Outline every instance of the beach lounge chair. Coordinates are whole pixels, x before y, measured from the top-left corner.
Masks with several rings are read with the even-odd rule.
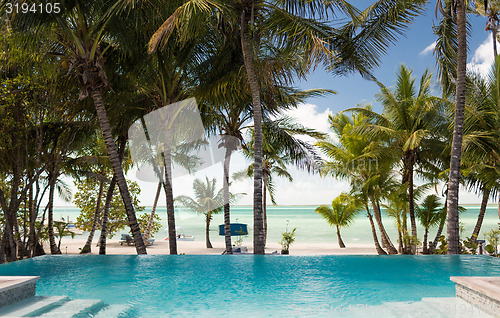
[[[133,243],[135,243],[133,238],[130,235],[126,234],[122,234],[119,242],[122,247],[125,242],[128,246],[135,244]]]

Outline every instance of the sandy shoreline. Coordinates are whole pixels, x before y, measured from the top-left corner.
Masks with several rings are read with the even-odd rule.
[[[290,248],[290,255],[376,255],[377,253],[373,244],[352,244],[342,249],[335,243],[294,243]],[[224,242],[212,242],[213,249],[206,249],[204,241],[178,241],[178,254],[182,253],[188,255],[220,255],[224,250]],[[80,249],[85,245],[86,239],[73,239],[64,237],[62,240],[61,249],[62,254],[79,254]],[[116,255],[131,255],[136,254],[135,247],[126,245],[121,246],[118,240],[108,240],[107,245],[107,254]],[[148,254],[155,255],[169,254],[169,250],[168,241],[160,240],[156,240],[153,245],[149,246],[147,249]],[[281,246],[277,243],[269,243],[266,249],[266,253],[270,253],[281,250]],[[94,242],[91,248],[91,254],[98,254],[99,249]],[[247,247],[249,252],[253,252],[252,243],[247,243],[242,245]],[[44,248],[48,254],[51,250],[46,242]]]

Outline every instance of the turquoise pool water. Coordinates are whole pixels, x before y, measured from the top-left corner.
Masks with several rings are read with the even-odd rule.
[[[500,259],[484,256],[322,256],[315,257],[242,255],[238,256],[148,256],[106,256],[90,255],[86,256],[46,256],[0,265],[0,275],[38,275],[42,277],[37,284],[37,295],[64,295],[76,299],[85,298],[102,300],[108,304],[127,304],[134,308],[132,316],[149,317],[179,316],[184,317],[197,316],[202,317],[215,316],[286,317],[299,315],[309,308],[341,308],[360,305],[366,306],[398,301],[417,301],[424,297],[454,297],[454,284],[449,280],[449,276],[500,276]]]

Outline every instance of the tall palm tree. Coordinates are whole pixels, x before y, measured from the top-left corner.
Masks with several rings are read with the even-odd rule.
[[[488,18],[486,26],[485,31],[491,31],[492,35],[493,43],[493,50],[495,58],[498,55],[497,48],[498,31],[500,22],[500,1],[496,0],[476,0],[473,1],[476,13],[480,15]]]
[[[403,175],[402,182],[408,184],[409,213],[413,240],[417,239],[417,232],[414,203],[414,172],[417,165],[426,158],[421,157],[423,148],[437,140],[441,137],[441,132],[445,129],[444,100],[431,95],[431,85],[432,75],[426,70],[422,76],[417,88],[411,71],[406,67],[402,65],[398,74],[395,89],[391,90],[381,83],[377,82],[380,88],[380,92],[377,97],[384,107],[382,116],[365,108],[352,108],[347,110],[363,113],[373,120],[375,124],[366,125],[358,128],[358,133],[370,136],[377,136],[381,135],[392,140],[391,148],[396,150],[401,159],[403,167]]]
[[[264,236],[264,243],[267,239],[267,194],[268,192],[272,203],[276,205],[274,183],[273,176],[283,177],[293,182],[292,176],[287,170],[287,166],[294,165],[299,168],[315,173],[319,168],[320,156],[311,144],[299,138],[310,137],[319,140],[324,140],[325,134],[313,129],[308,128],[296,122],[296,120],[287,116],[284,116],[274,120],[265,117],[263,124],[263,200]],[[250,129],[252,139],[243,146],[243,153],[249,159],[254,157],[255,141],[255,136],[254,129]],[[245,171],[236,172],[237,177],[247,176],[253,178],[254,170],[253,162]]]
[[[361,13],[345,1],[326,2],[320,1],[276,1],[252,0],[248,1],[190,0],[181,5],[165,22],[150,40],[152,51],[167,41],[174,30],[180,29],[180,38],[186,40],[199,32],[198,26],[206,23],[211,17],[219,21],[224,31],[227,25],[234,29],[239,29],[241,34],[240,38],[248,86],[250,87],[255,127],[254,220],[254,254],[264,254],[264,242],[262,198],[262,118],[261,91],[263,87],[259,85],[259,77],[266,73],[257,74],[255,65],[264,43],[275,47],[301,50],[313,66],[322,63],[333,72],[341,73],[356,70],[366,75],[372,67],[378,64],[381,55],[405,26],[421,9],[424,1],[378,1]],[[350,18],[350,22],[342,28],[332,29],[328,12],[336,16],[340,13]],[[297,74],[286,74],[302,77],[307,73],[303,69]],[[294,80],[290,75],[285,81],[289,83]]]
[[[416,212],[417,216],[421,223],[424,228],[423,251],[424,254],[428,254],[429,250],[427,242],[428,242],[428,235],[429,229],[439,223],[442,209],[437,195],[432,194],[427,196],[426,196],[421,205],[417,206]]]
[[[371,123],[370,119],[362,114],[357,114],[350,117],[343,113],[333,116],[329,116],[329,121],[332,129],[338,138],[338,142],[324,141],[315,143],[326,155],[328,159],[323,165],[320,172],[323,176],[328,175],[349,181],[353,190],[362,200],[366,207],[368,217],[373,221],[369,208],[370,202],[373,209],[373,213],[380,232],[382,244],[392,254],[397,254],[397,251],[390,240],[382,221],[380,202],[387,188],[387,184],[392,178],[391,169],[395,160],[392,152],[384,150],[384,145],[388,142],[380,136],[376,138],[361,135],[355,132],[356,127],[364,126]],[[376,247],[380,254],[386,253],[377,247],[378,243],[376,232],[372,230]]]
[[[500,135],[500,126],[499,122],[500,116],[500,97],[498,91],[500,84],[500,62],[498,56],[487,79],[483,78],[480,75],[472,76],[468,83],[464,124],[463,153],[464,168],[464,173],[467,184],[470,189],[482,194],[482,201],[476,224],[470,240],[475,241],[478,237],[482,224],[486,210],[487,204],[491,194],[495,194],[498,189],[498,176],[496,173],[496,166],[500,165],[500,145],[499,141]]]
[[[340,230],[341,227],[347,227],[353,223],[356,216],[360,211],[362,207],[359,203],[359,201],[354,199],[350,196],[346,194],[342,194],[335,198],[332,202],[331,207],[323,205],[315,209],[315,212],[319,214],[327,221],[329,225],[336,227],[338,242],[340,248],[345,248],[345,245],[341,237]]]
[[[466,93],[466,74],[467,52],[467,25],[466,14],[468,1],[462,0],[457,0],[451,1],[451,5],[443,4],[443,0],[437,0],[437,5],[443,16],[447,19],[451,18],[456,24],[457,45],[456,64],[455,99],[454,122],[449,179],[447,187],[447,250],[448,254],[459,254],[460,250],[459,241],[460,237],[459,228],[459,221],[458,204],[460,177],[460,167],[462,150],[463,128]],[[447,59],[437,61],[444,64],[448,63],[453,60]],[[450,74],[441,74],[441,76],[447,76]],[[447,67],[447,69],[453,69],[453,67]],[[449,54],[456,54],[449,52]]]
[[[107,40],[113,39],[112,27],[121,27],[120,17],[108,14],[112,4],[110,1],[99,0],[90,2],[85,1],[74,1],[63,6],[60,13],[47,15],[25,15],[20,12],[11,16],[13,27],[29,30],[49,29],[55,34],[54,41],[60,52],[69,62],[69,68],[76,76],[80,85],[80,99],[90,96],[94,104],[112,168],[123,199],[136,248],[138,254],[146,254],[146,248],[141,238],[141,234],[117,151],[111,131],[111,127],[103,99],[102,94],[109,86],[108,80],[105,68],[105,55],[107,51],[113,49],[113,44]]]

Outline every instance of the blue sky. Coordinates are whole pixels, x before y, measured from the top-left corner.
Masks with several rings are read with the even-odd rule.
[[[288,112],[290,116],[294,117],[306,126],[328,132],[328,114],[335,113],[358,104],[372,103],[377,111],[382,111],[375,101],[374,96],[378,90],[377,85],[354,74],[349,76],[335,77],[319,69],[309,76],[308,80],[296,83],[300,89],[319,88],[326,88],[335,90],[338,94],[309,100],[307,104],[301,105],[296,109]],[[377,79],[389,87],[393,85],[395,80],[395,73],[402,63],[414,70],[414,76],[419,77],[426,68],[433,70],[435,66],[435,60],[432,52],[422,53],[437,39],[432,30],[433,23],[437,23],[437,19],[434,15],[435,0],[428,2],[424,15],[416,17],[414,22],[395,44],[389,47],[387,54],[383,56],[379,67],[373,71]],[[343,191],[349,191],[348,184],[331,178],[321,178],[316,175],[309,175],[305,172],[290,168],[295,182],[276,179],[277,203],[281,205],[313,205],[329,203],[334,198]],[[469,15],[468,19],[472,27],[469,42],[469,51],[468,55],[469,69],[475,68],[483,72],[487,71],[493,59],[491,35],[484,30],[486,18]],[[133,170],[127,174],[127,178],[138,182],[142,190],[140,197],[141,204],[147,206],[152,204],[156,187],[154,183],[142,182],[137,179]],[[238,204],[247,205],[252,204],[252,180],[233,182],[231,189],[232,193],[248,193]],[[194,177],[188,176],[174,179],[174,196],[183,194],[192,195],[191,185]],[[241,155],[235,155],[232,160],[231,173],[245,168],[248,164]],[[480,203],[480,199],[474,194],[461,191],[460,204]],[[222,167],[217,166],[202,173],[211,177],[215,177],[220,181],[222,177]],[[352,1],[361,8],[367,6],[374,1]],[[56,205],[72,205],[72,203],[65,203],[56,197]],[[204,179],[204,174],[196,176]],[[159,202],[165,202],[163,196]]]
[[[434,13],[436,0],[430,0],[426,7],[425,14],[415,18],[414,22],[405,32],[405,36],[399,37],[398,42],[389,47],[387,54],[383,56],[379,67],[374,70],[375,77],[387,86],[392,86],[395,80],[395,73],[402,63],[414,70],[414,74],[418,79],[426,68],[433,70],[436,65],[432,52],[421,54],[424,49],[434,42],[438,38],[433,34],[432,25],[439,22]],[[338,94],[320,98],[311,99],[309,102],[318,106],[318,111],[329,109],[334,112],[340,111],[344,109],[369,102],[373,103],[377,110],[382,110],[376,106],[374,96],[378,90],[378,86],[374,83],[364,79],[355,73],[349,76],[335,77],[322,70],[316,70],[307,80],[296,84],[300,89],[325,88],[334,90]],[[468,61],[471,61],[476,49],[491,35],[484,30],[486,23],[486,18],[469,15],[468,19],[472,26],[471,35],[468,39],[469,48]],[[374,1],[352,1],[360,9],[368,6]]]

